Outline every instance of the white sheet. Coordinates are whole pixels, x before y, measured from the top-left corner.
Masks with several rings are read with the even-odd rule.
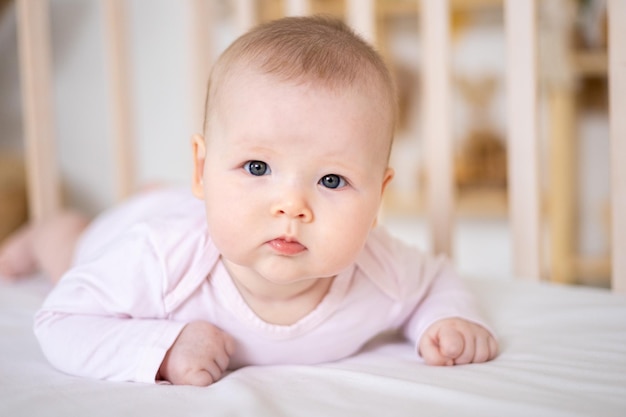
[[[357,356],[340,362],[317,366],[281,366],[245,368],[232,373],[209,388],[148,385],[87,380],[61,374],[46,363],[32,334],[32,315],[49,289],[44,280],[36,279],[14,285],[0,284],[0,416],[194,416],[198,415],[289,416],[500,416],[626,416],[626,297],[600,290],[506,281],[469,281],[499,335],[502,351],[495,361],[485,364],[445,368],[428,367],[416,362],[409,345],[391,337],[384,337],[371,343]]]

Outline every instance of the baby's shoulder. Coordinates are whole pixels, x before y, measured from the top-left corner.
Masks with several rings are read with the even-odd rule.
[[[201,259],[206,254],[215,250],[208,232],[204,206],[203,202],[195,197],[187,189],[167,189],[145,197],[147,201],[137,203],[145,206],[147,213],[133,226],[143,233],[163,258],[167,259],[168,263],[172,265],[185,264]]]
[[[421,249],[402,240],[392,234],[384,227],[379,226],[372,229],[364,246],[364,249],[360,255],[358,261],[363,263],[374,262],[380,265],[385,265],[386,268],[391,268],[398,265],[403,271],[408,263],[419,261],[426,256]]]
[[[99,215],[90,225],[84,233],[77,249],[77,261],[87,259],[100,253],[107,248],[122,245],[139,249],[143,245],[153,246],[165,255],[174,252],[185,250],[187,246],[197,245],[199,239],[206,239],[206,229],[202,202],[192,196],[191,192],[183,189],[175,188],[168,188],[142,193],[137,195]]]
[[[219,258],[219,254],[208,232],[203,202],[196,198],[188,190],[173,189],[162,191],[148,197],[147,204],[156,208],[155,213],[134,225],[136,232],[143,235],[142,239],[150,246],[163,270],[163,275],[166,281],[164,289],[165,303],[168,309],[172,309],[188,297],[191,292],[202,282],[213,268]]]
[[[362,251],[357,258],[356,265],[358,273],[371,281],[381,290],[389,296],[395,299],[400,299],[410,290],[409,288],[419,283],[421,266],[424,256],[423,252],[416,248],[393,236],[384,227],[376,227],[371,232]]]

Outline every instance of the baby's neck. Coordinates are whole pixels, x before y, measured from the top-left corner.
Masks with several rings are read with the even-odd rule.
[[[242,297],[254,313],[265,322],[278,325],[292,325],[313,311],[319,304],[330,290],[334,277],[313,279],[293,283],[284,285],[272,283],[262,278],[255,278],[238,273],[237,267],[224,262],[226,267]]]

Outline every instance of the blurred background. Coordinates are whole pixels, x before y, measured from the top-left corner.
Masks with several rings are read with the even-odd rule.
[[[604,0],[537,0],[540,131],[542,171],[542,219],[545,231],[544,278],[562,282],[609,286],[609,147],[607,81],[607,8]],[[455,262],[465,276],[508,278],[512,275],[507,212],[507,160],[516,156],[507,153],[504,73],[506,56],[502,0],[451,0],[451,52],[452,110],[450,121],[454,138],[456,206]],[[106,66],[102,0],[50,0],[50,14],[55,135],[65,204],[94,214],[116,203],[114,151],[111,142],[110,86]],[[132,109],[137,184],[158,182],[188,184],[191,173],[190,136],[201,129],[194,114],[197,85],[194,80],[192,30],[194,16],[191,0],[127,0]],[[419,1],[413,0],[377,0],[374,43],[389,64],[398,83],[401,116],[391,162],[397,173],[385,199],[382,220],[396,234],[428,250],[424,197],[425,178],[421,134]],[[0,0],[0,239],[28,218],[23,157],[23,130],[15,1]],[[210,53],[213,60],[242,30],[235,11],[237,1],[208,0],[212,17]],[[254,21],[266,21],[283,16],[285,8],[283,0],[251,0]],[[310,11],[346,18],[345,0],[310,0]]]

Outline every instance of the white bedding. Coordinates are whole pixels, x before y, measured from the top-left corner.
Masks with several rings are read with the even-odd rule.
[[[42,355],[32,333],[32,316],[49,287],[43,279],[34,279],[13,285],[0,284],[0,416],[161,416],[165,415],[186,416],[360,416],[626,416],[626,297],[602,290],[510,281],[469,281],[500,338],[501,353],[495,361],[485,364],[450,367],[428,367],[416,362],[410,345],[388,336],[372,342],[357,356],[340,362],[317,366],[248,367],[231,373],[214,385],[203,388],[94,381],[64,375],[51,368]]]

